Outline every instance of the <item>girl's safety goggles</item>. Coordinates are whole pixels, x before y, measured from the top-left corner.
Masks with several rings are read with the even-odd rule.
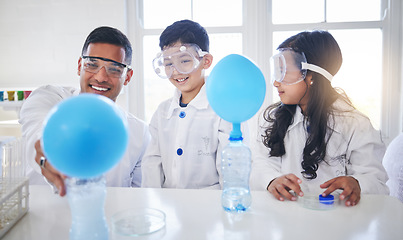
[[[276,81],[286,85],[291,85],[296,84],[304,80],[306,76],[307,70],[312,70],[310,71],[316,72],[322,75],[330,81],[332,80],[333,76],[329,72],[322,68],[316,65],[307,63],[304,53],[299,53],[289,48],[280,48],[278,53],[271,57],[270,61],[271,71],[271,78],[272,82]]]
[[[159,77],[164,78],[170,78],[172,75],[174,70],[182,74],[188,74],[194,71],[199,66],[201,58],[209,52],[202,51],[196,44],[184,44],[180,46],[169,47],[158,53],[156,57],[152,62],[154,70]]]

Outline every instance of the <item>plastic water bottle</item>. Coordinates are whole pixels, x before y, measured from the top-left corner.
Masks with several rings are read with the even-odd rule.
[[[242,136],[234,137],[230,136],[230,143],[222,150],[222,166],[221,166],[223,178],[222,206],[226,212],[244,212],[251,206],[251,198],[249,186],[249,179],[251,167],[251,152],[249,148],[242,143]]]
[[[70,231],[70,240],[79,240],[83,239],[90,240],[108,239],[109,232],[104,212],[104,207],[106,194],[105,177],[99,177],[97,178],[87,179],[69,178],[65,180],[67,192],[67,195],[71,212],[72,220]]]

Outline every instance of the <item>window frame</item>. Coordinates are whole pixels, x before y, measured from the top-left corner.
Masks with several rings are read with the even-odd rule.
[[[209,34],[220,33],[241,33],[243,41],[243,54],[251,58],[261,69],[267,81],[267,92],[273,92],[273,87],[269,80],[269,58],[272,54],[273,44],[271,40],[275,31],[297,31],[317,29],[333,30],[348,29],[381,29],[383,42],[382,95],[381,124],[380,129],[386,145],[403,130],[403,78],[401,68],[403,68],[402,61],[402,33],[403,27],[399,25],[402,21],[403,3],[398,0],[381,0],[382,19],[378,21],[305,23],[301,24],[272,24],[271,17],[272,0],[259,0],[251,1],[243,0],[243,25],[235,27],[205,27]],[[141,119],[145,119],[144,87],[143,56],[143,36],[148,35],[159,35],[163,29],[143,29],[142,24],[142,0],[131,1],[126,0],[127,29],[129,38],[133,43],[133,64],[134,73],[131,84],[127,87],[128,95],[128,110]],[[263,106],[271,104],[274,100],[266,98]],[[256,131],[256,126],[251,126],[251,132]],[[253,124],[256,116],[249,121]]]

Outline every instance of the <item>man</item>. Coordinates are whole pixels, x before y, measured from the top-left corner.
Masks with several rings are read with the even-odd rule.
[[[80,78],[80,89],[68,87],[48,86],[41,87],[34,91],[22,106],[19,121],[22,125],[22,134],[26,142],[27,174],[30,178],[30,184],[38,184],[43,179],[39,172],[44,176],[46,181],[56,188],[61,197],[66,193],[64,182],[65,176],[53,168],[50,163],[46,161],[40,142],[42,136],[43,122],[51,108],[63,100],[81,93],[93,93],[103,95],[115,102],[122,88],[130,82],[133,72],[130,68],[132,53],[131,44],[125,35],[116,29],[108,27],[99,27],[92,31],[87,38],[82,49],[82,55],[78,61],[78,74]],[[106,174],[107,186],[132,187],[141,187],[141,159],[150,140],[147,124],[125,111],[129,127],[129,144],[126,152],[120,163]],[[32,161],[34,157],[36,162]]]

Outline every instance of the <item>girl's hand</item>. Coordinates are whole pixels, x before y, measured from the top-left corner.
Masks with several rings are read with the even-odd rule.
[[[281,176],[272,180],[267,189],[270,193],[274,195],[278,200],[283,201],[284,201],[284,197],[292,201],[293,201],[297,200],[296,196],[292,195],[289,191],[292,190],[297,194],[300,196],[303,196],[303,192],[301,190],[300,185],[302,182],[296,175],[292,174],[288,174]]]
[[[341,176],[332,179],[320,185],[321,188],[328,188],[323,192],[322,196],[326,196],[331,193],[337,189],[341,189],[344,191],[339,195],[340,200],[342,200],[347,199],[345,203],[346,206],[353,206],[357,204],[360,200],[360,195],[361,191],[360,186],[357,180],[354,178],[350,176]]]

